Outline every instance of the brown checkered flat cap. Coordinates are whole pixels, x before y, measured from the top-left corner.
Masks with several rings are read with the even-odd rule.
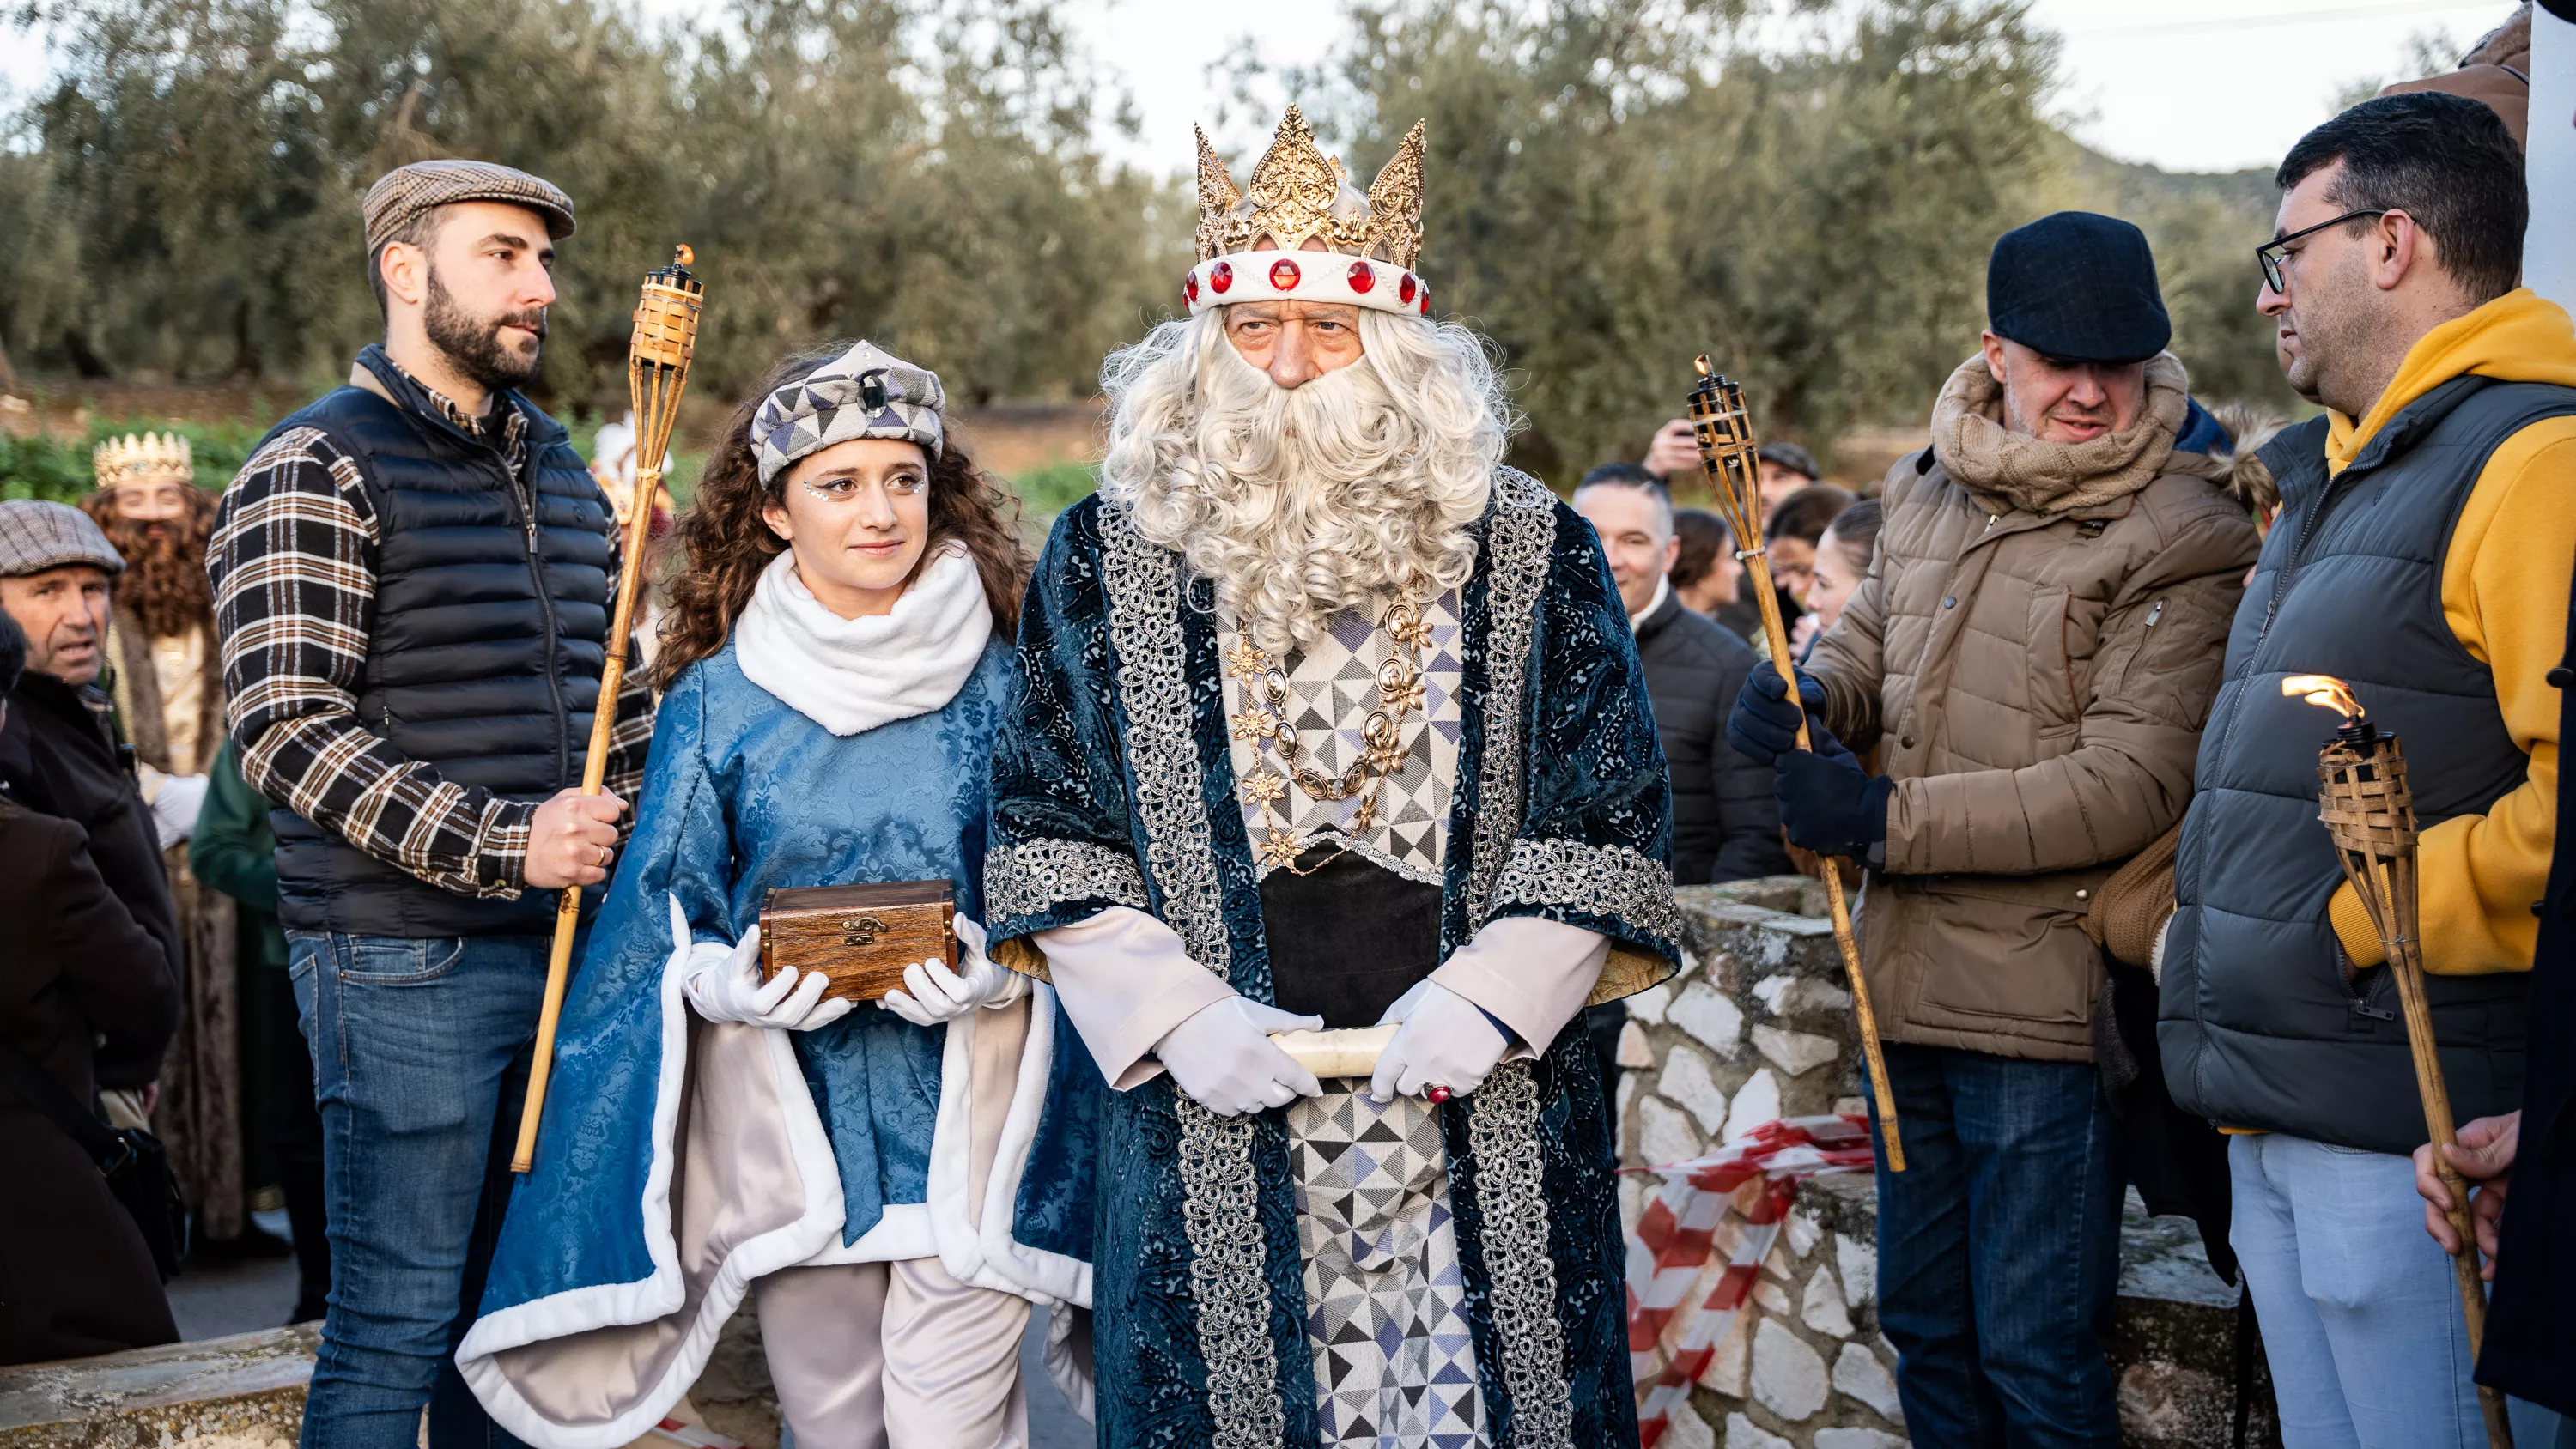
[[[75,563],[97,567],[112,575],[122,573],[126,563],[94,521],[79,509],[58,502],[20,499],[0,502],[0,577],[20,577]]]
[[[385,174],[370,189],[363,201],[367,248],[371,254],[413,219],[432,208],[460,202],[485,201],[524,206],[544,216],[552,239],[567,236],[575,230],[574,203],[564,191],[542,178],[499,164],[461,159],[442,159],[412,163]]]

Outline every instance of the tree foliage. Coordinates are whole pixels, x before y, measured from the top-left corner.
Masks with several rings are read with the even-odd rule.
[[[543,397],[573,406],[616,399],[636,278],[689,241],[710,287],[699,391],[738,395],[785,350],[864,333],[939,369],[966,403],[1088,395],[1101,357],[1171,311],[1192,228],[1185,137],[1154,137],[1174,180],[1108,163],[1095,142],[1118,118],[1041,0],[735,0],[698,22],[648,29],[613,0],[37,0],[65,48],[60,76],[17,115],[18,143],[0,150],[0,341],[22,366],[99,375],[329,381],[380,327],[363,279],[358,198],[388,166],[430,155],[478,155],[548,175],[576,197],[582,226],[564,247]],[[1467,317],[1503,350],[1527,427],[1520,458],[1559,482],[1604,457],[1631,456],[1679,405],[1698,351],[1744,379],[1763,431],[1829,450],[1853,426],[1914,424],[1981,327],[1986,253],[2002,230],[2068,205],[2128,215],[2155,243],[2181,352],[2202,394],[2288,403],[2249,297],[2273,199],[2265,176],[2177,177],[2086,153],[2053,123],[2056,42],[2010,0],[1355,0],[1351,39],[1320,68],[1277,75],[1365,177],[1417,116],[1429,119],[1425,269],[1438,310]]]
[[[1812,23],[1795,39],[1746,25],[1749,7],[1696,0],[1553,0],[1547,5],[1386,0],[1360,9],[1357,43],[1319,70],[1286,75],[1287,87],[1336,120],[1358,159],[1384,156],[1417,115],[1430,121],[1424,268],[1440,307],[1465,313],[1504,348],[1530,425],[1518,444],[1524,461],[1559,481],[1606,457],[1638,455],[1655,425],[1677,413],[1700,351],[1745,381],[1763,431],[1806,440],[1822,454],[1850,426],[1919,421],[1944,375],[1974,348],[1983,321],[1985,256],[2001,231],[2064,206],[2103,210],[2140,222],[2157,248],[2181,353],[2203,391],[2288,403],[2272,365],[2268,326],[2251,314],[2251,247],[2269,233],[2270,196],[2227,178],[2176,178],[2095,158],[2064,137],[2047,114],[2056,43],[2009,0],[1895,0],[1808,9]]]
[[[581,228],[562,248],[544,392],[578,401],[618,395],[636,279],[689,241],[711,291],[700,373],[719,392],[746,387],[784,350],[866,333],[942,371],[964,398],[1086,393],[1102,351],[1141,329],[1177,267],[1149,228],[1162,203],[1156,183],[1103,161],[1091,145],[1094,102],[1045,7],[1022,0],[740,0],[707,24],[646,32],[626,12],[592,0],[77,0],[50,17],[67,44],[62,74],[20,117],[25,144],[0,158],[0,260],[21,282],[0,296],[0,336],[19,360],[94,375],[331,378],[380,327],[364,278],[359,198],[386,168],[432,155],[478,156],[545,174],[575,196]]]

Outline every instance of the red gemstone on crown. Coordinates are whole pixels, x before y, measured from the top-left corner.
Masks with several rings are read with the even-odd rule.
[[[1292,260],[1282,259],[1275,262],[1269,270],[1269,279],[1275,290],[1285,291],[1294,289],[1299,283],[1301,275],[1299,267]]]
[[[1195,272],[1187,277],[1185,284],[1185,299],[1189,304],[1194,305],[1199,296],[1200,284]]]
[[[1356,293],[1365,294],[1373,288],[1375,277],[1373,268],[1366,261],[1354,261],[1350,267],[1348,273],[1348,286]]]
[[[1208,274],[1208,282],[1211,289],[1220,295],[1228,291],[1233,280],[1233,274],[1230,264],[1220,259],[1211,267]]]
[[[1410,303],[1414,301],[1418,284],[1413,274],[1408,271],[1402,275],[1398,289],[1398,298],[1400,302]]]

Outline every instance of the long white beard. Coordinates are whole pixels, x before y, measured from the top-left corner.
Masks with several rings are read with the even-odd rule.
[[[1140,535],[1181,555],[1193,572],[1214,582],[1218,604],[1254,642],[1279,654],[1322,637],[1333,615],[1410,591],[1427,598],[1464,583],[1475,565],[1473,525],[1483,513],[1505,432],[1488,371],[1451,366],[1456,340],[1395,333],[1395,326],[1428,326],[1363,315],[1364,358],[1293,389],[1280,387],[1236,354],[1209,313],[1189,324],[1172,324],[1110,364],[1114,417],[1103,494],[1129,506]],[[1410,387],[1390,386],[1388,372],[1413,373]],[[1467,355],[1485,361],[1468,338]]]

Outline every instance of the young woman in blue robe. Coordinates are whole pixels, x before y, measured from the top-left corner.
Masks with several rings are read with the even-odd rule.
[[[735,421],[683,526],[691,567],[676,583],[656,671],[665,690],[637,819],[566,1004],[535,1167],[511,1201],[478,1320],[458,1352],[468,1382],[498,1422],[543,1449],[621,1446],[655,1425],[697,1378],[725,1321],[751,1292],[785,1419],[807,1445],[1022,1446],[1027,1433],[1017,1354],[1031,1306],[1089,1303],[1089,1074],[1066,1071],[1055,995],[988,961],[981,928],[988,760],[1015,671],[1010,647],[1027,560],[994,492],[946,437],[938,378],[866,344],[790,363]],[[758,917],[770,889],[919,880],[953,883],[961,960],[908,967],[905,988],[875,1005],[825,998],[819,971],[759,979]]]

